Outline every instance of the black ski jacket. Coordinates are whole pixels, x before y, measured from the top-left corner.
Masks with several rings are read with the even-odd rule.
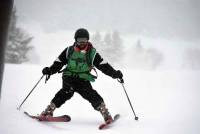
[[[97,52],[94,58],[93,64],[94,66],[105,74],[111,77],[112,77],[116,74],[116,70],[107,62],[103,60],[105,59],[102,58],[98,52]],[[60,71],[64,65],[67,65],[68,61],[67,56],[69,47],[65,48],[67,49],[63,49],[65,50],[63,51],[62,52],[50,67],[51,74],[54,74]],[[91,47],[92,47],[91,43],[90,46]]]

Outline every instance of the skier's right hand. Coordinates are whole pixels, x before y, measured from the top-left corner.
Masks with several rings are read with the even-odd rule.
[[[42,71],[43,75],[51,75],[51,71],[49,67],[45,67],[45,69],[44,67]]]

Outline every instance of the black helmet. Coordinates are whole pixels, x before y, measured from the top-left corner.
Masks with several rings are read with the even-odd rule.
[[[78,29],[75,33],[74,38],[76,41],[77,39],[78,38],[87,38],[89,41],[89,32],[85,29],[83,28]]]

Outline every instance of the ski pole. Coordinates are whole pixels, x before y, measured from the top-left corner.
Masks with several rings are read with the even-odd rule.
[[[136,115],[130,100],[124,86],[124,81],[121,77],[121,79],[117,79],[119,83],[120,82],[121,83],[127,98],[130,105],[133,113],[135,117],[135,120],[138,120],[138,117]]]
[[[42,76],[39,80],[35,85],[33,88],[26,97],[17,109],[20,110],[21,107],[26,100],[36,87],[42,79],[44,76],[43,74]]]

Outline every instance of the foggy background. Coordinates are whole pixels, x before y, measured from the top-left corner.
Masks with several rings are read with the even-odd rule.
[[[150,1],[142,0],[103,0],[99,1],[89,0],[58,0],[15,0],[15,4],[16,26],[19,31],[14,33],[22,33],[23,37],[18,37],[14,40],[24,40],[20,42],[28,42],[25,48],[26,52],[20,52],[22,53],[13,55],[13,51],[7,53],[12,53],[11,60],[7,63],[12,63],[12,57],[27,57],[19,63],[29,63],[50,65],[56,58],[64,48],[74,43],[74,32],[79,28],[83,27],[89,29],[91,40],[93,44],[104,58],[114,65],[122,67],[129,67],[137,69],[156,69],[160,68],[165,69],[186,69],[200,69],[200,61],[198,60],[200,57],[200,48],[199,44],[200,30],[199,26],[200,22],[200,2],[197,0],[154,0]],[[13,48],[13,42],[11,42],[11,48]]]
[[[30,91],[36,83],[42,74],[42,69],[47,66],[50,66],[60,53],[67,47],[74,43],[74,34],[77,29],[81,27],[87,28],[90,33],[91,41],[101,56],[111,64],[114,68],[122,71],[124,76],[125,83],[125,87],[133,104],[134,109],[139,117],[139,122],[136,122],[120,83],[118,81],[107,76],[98,71],[99,77],[92,85],[104,99],[111,113],[121,113],[121,118],[109,130],[102,133],[108,134],[124,133],[131,134],[135,132],[138,134],[199,134],[200,130],[199,126],[200,118],[200,92],[199,88],[200,72],[200,30],[199,26],[200,22],[200,2],[197,0],[85,0],[15,0],[15,5],[10,26],[5,58],[6,63],[5,67],[2,91],[2,98],[0,102],[0,133],[5,134],[18,133],[22,134],[29,133],[33,134],[56,133],[64,134],[85,133],[90,134],[99,133],[97,126],[102,122],[102,118],[99,113],[94,111],[90,104],[77,94],[70,101],[55,111],[55,115],[69,114],[72,118],[72,121],[66,125],[65,123],[47,123],[35,122],[31,119],[25,117],[22,111],[27,111],[34,115],[40,114],[62,86],[61,74],[54,74],[45,85],[43,78],[35,91],[27,100],[23,106],[21,112],[17,111],[16,108]],[[82,114],[80,114],[80,105]]]
[[[39,1],[35,0],[15,0],[15,3],[18,9],[19,21],[28,23],[32,21],[36,21],[43,27],[46,32],[53,32],[61,30],[74,30],[80,27],[86,27],[90,30],[111,30],[115,29],[118,30],[124,34],[129,33],[143,34],[147,34],[153,36],[169,37],[187,39],[189,40],[198,39],[200,35],[199,25],[200,23],[200,16],[199,12],[200,6],[200,2],[197,0],[153,0],[149,1],[145,0],[103,0],[99,1],[91,0],[77,0],[73,1],[69,0],[43,0]]]

